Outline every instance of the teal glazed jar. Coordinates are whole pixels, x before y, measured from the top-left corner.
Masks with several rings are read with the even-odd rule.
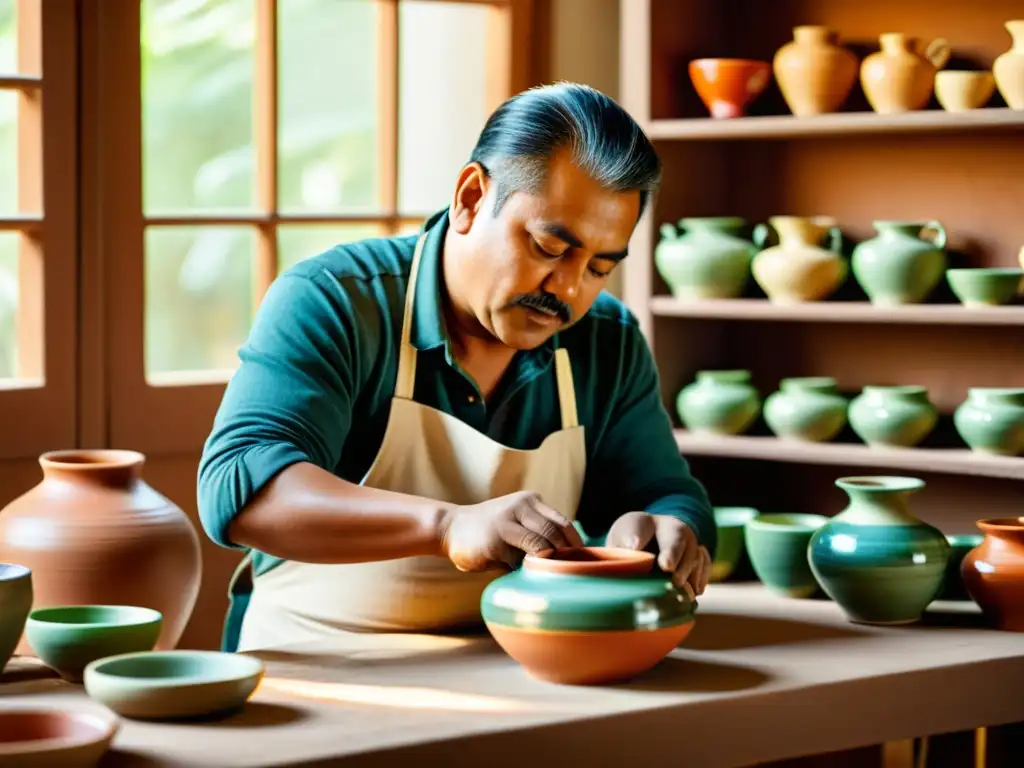
[[[772,432],[782,439],[806,442],[823,442],[833,439],[846,424],[848,403],[846,398],[839,394],[836,380],[831,377],[798,377],[783,379],[780,383],[780,389],[772,394],[765,400],[763,412],[765,421]]]
[[[761,411],[761,397],[751,382],[751,373],[746,370],[706,370],[697,372],[694,382],[683,388],[677,396],[677,410],[681,421],[688,430],[698,433],[729,435],[742,433],[751,426]]]
[[[851,268],[856,280],[874,305],[888,306],[919,303],[925,300],[944,275],[947,264],[945,249],[947,233],[938,221],[919,222],[878,220],[872,223],[879,235],[856,245],[852,253]],[[920,235],[925,230],[933,230],[936,234],[931,242]]]
[[[834,483],[849,496],[848,506],[812,535],[807,554],[809,564],[824,592],[841,607],[852,622],[871,624],[903,624],[916,622],[942,589],[951,547],[942,531],[914,517],[909,510],[909,496],[924,487],[924,482],[918,478],[887,476],[842,477]]]
[[[866,444],[873,446],[912,447],[921,443],[933,430],[938,420],[937,408],[930,402],[926,388],[918,385],[903,385],[881,386],[864,386],[861,393],[851,401],[848,411],[848,417],[851,428]]]
[[[747,223],[741,217],[694,217],[679,219],[678,228],[667,222],[660,227],[661,239],[655,248],[654,258],[656,269],[677,299],[709,299],[736,298],[743,294],[749,280],[751,262],[757,250],[753,242],[738,235]]]
[[[989,454],[1015,456],[1024,453],[1024,388],[976,388],[968,389],[968,397],[954,412],[954,424],[962,439],[973,451]]]

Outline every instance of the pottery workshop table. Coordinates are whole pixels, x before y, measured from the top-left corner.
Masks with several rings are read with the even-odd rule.
[[[103,766],[359,766],[422,765],[523,766],[546,754],[573,755],[573,761],[591,765],[640,765],[733,766],[1024,720],[1024,635],[984,629],[972,605],[936,604],[923,624],[892,629],[848,624],[831,601],[778,599],[759,585],[713,585],[702,599],[697,625],[686,642],[656,669],[630,684],[603,688],[560,687],[531,680],[487,638],[390,637],[384,647],[340,654],[323,647],[296,647],[258,654],[267,661],[267,675],[245,712],[217,723],[168,725],[125,721]],[[28,660],[14,660],[0,685],[0,707],[69,705],[100,709],[80,688],[27,669]]]

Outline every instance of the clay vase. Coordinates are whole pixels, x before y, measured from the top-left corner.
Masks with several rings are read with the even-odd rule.
[[[713,118],[725,119],[745,116],[747,106],[765,90],[770,80],[771,67],[768,62],[740,59],[707,58],[690,61],[688,69],[691,80],[699,96]]]
[[[851,401],[848,410],[849,423],[854,432],[869,446],[894,447],[914,447],[923,441],[933,430],[938,420],[938,409],[930,402],[926,387],[916,385],[872,386],[864,386],[861,393]]]
[[[677,299],[702,299],[735,298],[743,293],[750,275],[750,263],[756,250],[752,242],[737,235],[745,225],[744,219],[736,217],[695,217],[680,219],[677,228],[668,222],[660,227],[662,238],[655,249],[654,259],[656,268]]]
[[[794,39],[780,48],[773,58],[773,71],[783,97],[792,113],[797,116],[808,116],[836,112],[842,106],[856,81],[859,63],[855,54],[838,44],[836,33],[824,26],[805,25],[793,28]]]
[[[652,668],[687,637],[694,624],[697,602],[681,591],[661,572],[652,573],[655,557],[652,553],[612,548],[588,547],[544,552],[525,556],[522,567],[500,577],[486,586],[481,599],[481,614],[494,640],[533,677],[550,682],[575,685],[606,684],[630,679]]]
[[[804,442],[825,442],[835,437],[846,424],[848,402],[838,391],[836,379],[830,377],[797,377],[784,379],[780,383],[780,389],[770,395],[765,401],[763,413],[766,424],[780,439]]]
[[[883,114],[898,113],[922,109],[926,106],[932,94],[936,72],[944,67],[951,53],[950,45],[943,39],[936,39],[920,54],[917,49],[917,39],[900,33],[885,33],[879,37],[881,50],[867,56],[861,64],[860,77],[862,88],[869,103],[875,112]]]
[[[35,596],[34,608],[83,605],[126,605],[150,608],[163,614],[163,623],[156,650],[175,648],[195,605],[201,580],[201,555],[198,535],[184,512],[142,480],[144,455],[129,450],[66,450],[41,455],[42,481],[0,511],[0,561],[17,562],[31,569]],[[23,639],[18,652],[30,652]]]
[[[842,235],[833,218],[825,217],[773,216],[768,221],[768,225],[760,224],[754,230],[753,239],[758,248],[765,248],[755,255],[751,265],[753,277],[772,302],[778,304],[791,304],[824,299],[841,286],[848,273],[848,266],[841,254]],[[777,233],[780,244],[766,248],[772,229]],[[827,234],[829,239],[828,249],[818,245]]]
[[[1024,19],[1005,21],[1005,27],[1011,36],[1012,42],[1011,48],[996,58],[993,67],[993,73],[997,87],[1001,95],[1011,109],[1018,110],[1024,110]]]
[[[695,381],[683,388],[677,396],[677,411],[684,426],[692,432],[719,435],[732,435],[744,432],[753,422],[761,411],[761,400],[759,394],[752,384],[750,372],[745,370],[729,370],[717,371],[707,370],[697,372]]]
[[[860,243],[854,248],[851,261],[852,272],[857,282],[867,295],[872,304],[886,306],[919,303],[924,301],[942,278],[947,265],[945,250],[946,232],[938,221],[914,222],[880,220],[872,223],[879,235]],[[932,230],[936,233],[931,243],[920,235],[925,230]]]
[[[976,524],[985,536],[982,543],[966,555],[961,564],[961,575],[964,587],[971,598],[981,609],[983,614],[994,626],[1004,631],[1024,632],[1024,521],[1020,518],[980,519]]]
[[[808,562],[824,592],[841,607],[852,622],[874,624],[903,624],[916,622],[942,589],[951,546],[942,532],[912,515],[909,509],[909,496],[925,486],[918,478],[882,476],[840,477],[835,483],[849,496],[848,506],[812,535],[807,552]]]
[[[954,425],[963,440],[975,452],[996,455],[1017,456],[1024,453],[1024,388],[992,388],[977,387],[968,389],[968,398],[959,405],[954,414]]]

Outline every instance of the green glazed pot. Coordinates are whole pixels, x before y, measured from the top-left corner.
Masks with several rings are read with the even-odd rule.
[[[678,228],[667,222],[660,227],[662,237],[655,249],[654,258],[656,268],[675,296],[682,299],[735,298],[742,295],[750,277],[750,264],[757,250],[752,242],[737,235],[746,224],[741,217],[695,217],[679,219]]]
[[[852,254],[851,267],[855,278],[872,303],[878,305],[898,305],[922,302],[941,280],[947,265],[945,250],[946,232],[938,221],[919,222],[878,220],[872,223],[879,235],[856,245]],[[934,230],[937,234],[932,242],[922,239],[921,232],[926,229]]]
[[[808,442],[823,442],[833,439],[846,424],[848,402],[838,391],[836,379],[829,377],[801,377],[783,379],[780,383],[780,389],[767,398],[764,405],[764,419],[770,429],[780,438]]]
[[[981,545],[984,538],[983,534],[967,534],[947,535],[947,540],[950,545],[950,553],[941,589],[937,599],[948,600],[970,600],[969,595],[964,584],[960,569],[964,558],[972,550]]]
[[[1024,388],[976,388],[968,389],[968,397],[954,412],[954,425],[965,443],[973,450],[980,453],[1014,456],[1024,453]]]
[[[748,507],[717,507],[713,509],[717,532],[717,541],[709,581],[720,582],[728,578],[735,569],[744,552],[744,530],[748,521],[758,516],[758,510]]]
[[[943,583],[951,547],[943,532],[913,516],[909,510],[909,495],[924,487],[924,482],[918,478],[883,476],[841,477],[835,483],[850,497],[847,507],[813,535],[808,551],[808,560],[815,576],[828,596],[841,607],[852,622],[874,624],[903,624],[916,622],[931,602],[936,598]]]
[[[763,514],[749,521],[745,528],[745,543],[752,567],[760,581],[772,591],[789,597],[804,598],[814,595],[820,588],[807,562],[807,548],[813,534],[827,522],[827,518],[820,515],[779,513],[775,514]]]
[[[750,372],[745,370],[732,370],[712,371],[698,371],[695,381],[682,389],[678,395],[676,405],[681,422],[690,431],[717,434],[738,434],[749,428],[760,412],[761,402],[759,394],[752,384]]]
[[[914,385],[895,385],[891,386],[865,386],[860,394],[851,401],[848,410],[849,423],[854,432],[868,445],[904,447],[913,447],[922,442],[933,430],[938,420],[938,411],[930,401],[926,387]]]
[[[31,569],[18,564],[0,563],[0,676],[13,654],[22,636],[25,624],[33,603],[34,596]]]

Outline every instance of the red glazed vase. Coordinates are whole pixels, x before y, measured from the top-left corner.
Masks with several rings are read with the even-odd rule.
[[[987,618],[998,628],[1007,631],[1024,632],[1024,521],[1018,518],[1001,518],[977,521],[977,526],[985,535],[982,543],[967,554],[961,563],[961,574],[964,586],[970,596],[979,606]]]
[[[193,525],[183,511],[141,479],[145,457],[137,452],[117,450],[66,450],[43,454],[39,460],[43,474],[41,482],[0,511],[0,561],[27,566],[32,572],[34,592],[33,609],[66,605],[101,604],[144,606],[161,612],[164,621],[156,650],[174,649],[194,608],[200,586],[202,565],[199,538]],[[23,636],[16,653],[32,654]]]
[[[768,62],[740,59],[722,59],[711,58],[694,60],[689,63],[689,75],[698,94],[713,118],[735,118],[744,116],[746,107],[765,90],[770,80],[772,65]]]

